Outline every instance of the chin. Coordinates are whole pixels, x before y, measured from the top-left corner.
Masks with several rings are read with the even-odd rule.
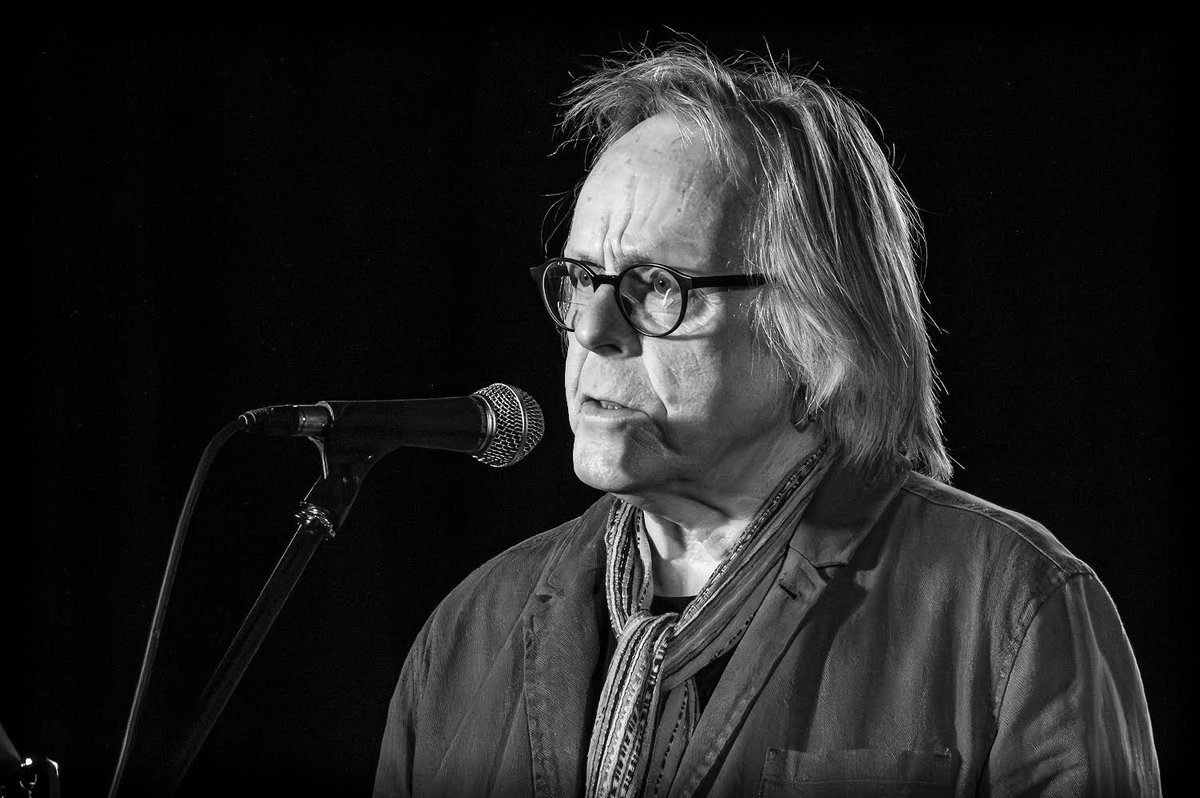
[[[586,458],[582,459],[577,456],[574,461],[575,474],[580,481],[598,490],[609,492],[626,492],[633,483],[630,475],[622,468],[615,464],[602,459],[592,458]]]
[[[573,452],[573,462],[576,475],[582,482],[598,490],[614,493],[635,493],[647,483],[648,464],[640,462],[630,456],[628,452],[603,446],[591,445],[577,438]]]

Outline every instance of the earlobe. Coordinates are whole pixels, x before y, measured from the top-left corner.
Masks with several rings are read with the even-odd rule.
[[[796,432],[801,433],[808,429],[811,425],[817,421],[819,417],[819,413],[815,410],[803,415],[799,420],[794,420],[792,425]]]
[[[801,386],[796,393],[792,406],[792,415],[791,422],[794,429],[798,432],[803,432],[819,419],[820,412],[819,408],[809,408],[808,403],[808,391],[807,386]]]

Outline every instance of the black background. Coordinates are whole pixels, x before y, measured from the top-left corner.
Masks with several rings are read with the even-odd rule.
[[[556,97],[601,54],[671,35],[665,27],[378,26],[322,28],[30,28],[17,47],[18,284],[7,292],[15,315],[10,422],[18,431],[16,508],[0,552],[7,591],[0,720],[22,753],[58,759],[67,795],[99,794],[111,777],[174,521],[199,454],[211,435],[245,409],[278,402],[461,395],[498,380],[524,387],[542,403],[550,429],[526,462],[496,471],[453,453],[399,450],[376,466],[338,539],[322,546],[198,760],[184,792],[195,795],[231,780],[353,795],[369,792],[389,695],[412,636],[437,601],[470,570],[516,541],[577,514],[596,495],[572,477],[557,339],[526,278],[553,226],[546,210],[583,175],[584,153],[555,150]],[[1181,370],[1182,147],[1178,48],[1168,27],[1006,29],[678,25],[725,54],[765,48],[847,91],[875,115],[928,228],[927,293],[944,384],[946,429],[959,486],[1040,520],[1096,570],[1117,602],[1142,670],[1166,782],[1183,768],[1182,653],[1195,603],[1184,579],[1180,451],[1192,446],[1175,379]],[[199,505],[166,628],[147,732],[204,681],[292,532],[295,505],[318,474],[317,452],[308,443],[236,437],[221,452]]]

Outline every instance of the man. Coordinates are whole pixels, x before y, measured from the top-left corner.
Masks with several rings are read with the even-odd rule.
[[[1133,795],[1159,792],[1157,762],[1138,670],[1115,609],[1094,573],[1037,523],[951,488],[934,395],[935,380],[913,257],[919,228],[910,202],[855,107],[834,91],[766,64],[721,65],[697,48],[680,46],[603,70],[574,89],[566,121],[598,135],[599,153],[579,193],[565,252],[533,270],[547,309],[567,340],[565,383],[577,476],[608,494],[579,518],[518,545],[472,573],[435,611],[408,655],[391,707],[376,782],[376,795],[984,794]]]

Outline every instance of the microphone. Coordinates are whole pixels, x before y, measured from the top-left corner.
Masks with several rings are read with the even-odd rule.
[[[248,411],[238,417],[245,431],[266,435],[308,437],[323,443],[372,448],[380,455],[402,446],[439,449],[469,453],[478,461],[497,468],[514,464],[525,457],[540,441],[544,432],[544,418],[538,403],[520,388],[496,382],[468,396],[426,399],[347,401],[325,401],[310,405],[276,405]]]

